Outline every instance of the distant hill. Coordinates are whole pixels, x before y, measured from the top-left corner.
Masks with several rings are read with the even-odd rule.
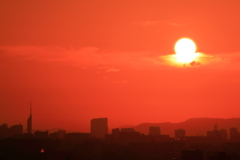
[[[118,128],[121,128],[119,129],[124,128],[134,128],[136,126],[132,125],[125,125]]]
[[[188,136],[205,135],[207,134],[207,130],[208,131],[214,130],[213,129],[214,124],[218,124],[218,129],[226,129],[229,134],[229,129],[232,127],[240,128],[240,118],[223,119],[219,118],[192,118],[180,123],[172,123],[168,122],[162,123],[143,123],[138,125],[134,127],[136,131],[146,134],[148,134],[150,125],[151,126],[159,126],[161,131],[161,134],[169,135],[173,137],[174,135],[174,131],[177,129],[182,129],[186,130],[186,135]]]

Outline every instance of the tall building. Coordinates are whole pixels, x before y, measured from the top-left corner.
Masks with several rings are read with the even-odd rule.
[[[160,127],[156,126],[150,126],[149,129],[149,135],[152,136],[156,136],[160,135]]]
[[[106,118],[95,118],[97,119],[92,119],[91,122],[91,137],[99,138],[103,138],[107,135],[108,131],[108,119]]]
[[[30,115],[27,121],[27,133],[30,134],[32,133],[32,103],[30,103]]]

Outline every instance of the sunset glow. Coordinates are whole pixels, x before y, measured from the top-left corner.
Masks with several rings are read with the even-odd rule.
[[[92,118],[105,117],[109,118],[109,129],[116,128],[126,125],[137,125],[141,123],[182,122],[190,118],[202,117],[219,118],[240,117],[239,101],[240,89],[240,8],[240,0],[229,1],[225,0],[218,1],[204,0],[137,0],[125,1],[103,0],[64,0],[58,1],[36,0],[0,0],[0,36],[0,118],[0,125],[6,123],[10,126],[22,123],[25,130],[27,126],[27,119],[29,115],[29,105],[32,101],[32,130],[43,130],[57,128],[82,132],[90,132],[89,123]],[[165,135],[165,129],[161,129]],[[44,148],[46,154],[48,149]]]

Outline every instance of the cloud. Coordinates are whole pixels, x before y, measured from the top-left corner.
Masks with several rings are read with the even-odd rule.
[[[121,69],[113,68],[107,68],[106,72],[119,72],[120,70]]]
[[[155,25],[160,24],[160,21],[142,21],[135,24],[137,24],[143,26],[151,26]]]
[[[191,66],[197,66],[202,64],[199,62],[193,61],[189,63]]]
[[[131,52],[111,51],[100,50],[99,48],[95,47],[88,47],[76,49],[72,48],[66,48],[54,46],[50,47],[50,46],[41,47],[33,46],[0,46],[0,56],[5,56],[17,58],[21,60],[36,60],[50,63],[54,62],[62,64],[80,66],[82,70],[89,69],[93,66],[97,66],[97,70],[101,72],[118,72],[126,66],[131,67],[138,69],[162,69],[168,67],[174,66],[183,67],[181,66],[190,67],[200,67],[207,66],[216,67],[225,65],[232,66],[239,66],[240,58],[240,54],[238,53],[227,54],[225,53],[212,55],[203,53],[198,53],[199,55],[197,59],[187,64],[177,63],[175,57],[172,55],[168,55],[158,56],[162,54],[161,53],[146,51]]]
[[[0,52],[1,52],[6,55],[20,58],[26,60],[33,59],[43,61],[55,61],[68,62],[77,63],[82,65],[86,65],[93,64],[97,61],[98,63],[102,63],[102,59],[100,55],[98,54],[97,53],[99,49],[100,48],[93,47],[89,47],[78,49],[79,50],[74,49],[70,49],[58,47],[54,46],[55,47],[46,47],[26,46],[17,46],[13,47],[9,46],[3,46],[5,47],[0,47]]]
[[[169,22],[169,25],[177,27],[181,27],[182,25],[178,23],[174,22]]]
[[[221,54],[213,55],[197,52],[198,55],[196,59],[188,63],[185,63],[177,62],[176,56],[175,58],[174,54],[169,55],[159,56],[159,59],[161,59],[166,62],[164,63],[167,65],[175,66],[190,67],[203,66],[216,65],[229,63],[230,59],[237,59],[235,58],[240,57],[240,55],[237,55],[233,56],[230,58],[229,54]]]
[[[154,61],[159,61],[156,56],[149,56],[152,54],[149,52],[131,52],[109,51],[103,51],[98,48],[94,47],[87,47],[78,49],[68,48],[56,47],[58,46],[49,47],[25,46],[0,46],[0,56],[5,56],[17,58],[21,60],[35,60],[47,62],[54,62],[65,63],[69,65],[76,65],[81,66],[81,69],[87,69],[91,66],[99,66],[107,72],[119,72],[120,68],[115,66],[123,65],[126,66],[147,67],[147,66],[151,67],[156,65]]]

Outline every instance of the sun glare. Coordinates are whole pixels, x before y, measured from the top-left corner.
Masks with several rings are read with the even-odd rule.
[[[197,56],[196,50],[196,46],[194,42],[190,39],[186,38],[181,38],[183,39],[178,40],[176,44],[175,45],[175,49],[174,47],[176,54],[173,56],[176,57],[177,61],[183,63],[189,63],[195,60]]]

